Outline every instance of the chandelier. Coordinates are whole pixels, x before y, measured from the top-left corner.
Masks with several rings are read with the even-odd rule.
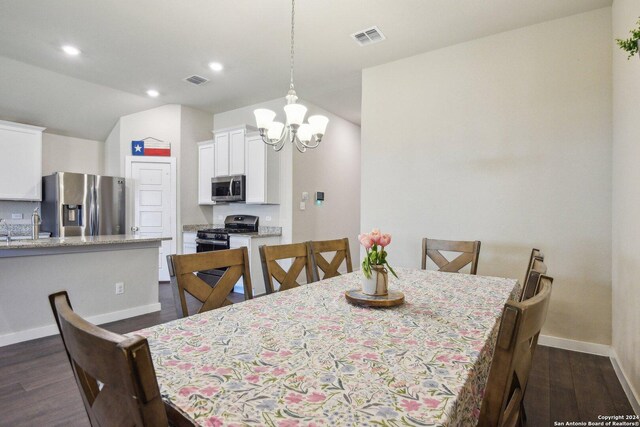
[[[258,109],[254,110],[257,125],[263,142],[271,146],[277,151],[281,151],[288,140],[301,152],[305,152],[308,148],[317,148],[325,132],[329,119],[322,115],[313,115],[308,118],[308,123],[303,123],[307,108],[303,105],[297,102],[298,98],[294,86],[294,34],[295,0],[292,0],[291,19],[290,81],[289,90],[285,98],[287,103],[284,107],[286,118],[286,124],[274,121],[276,113],[267,109]]]

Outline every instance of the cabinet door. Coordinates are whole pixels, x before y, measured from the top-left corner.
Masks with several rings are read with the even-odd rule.
[[[196,233],[190,232],[183,232],[183,254],[195,254],[197,251],[196,243],[195,241],[196,237]]]
[[[0,125],[0,200],[41,200],[42,176],[42,131],[23,127],[17,123],[15,128],[9,124],[5,126],[3,121]]]
[[[203,144],[198,146],[199,160],[199,167],[198,200],[200,205],[212,205],[213,203],[211,199],[211,178],[215,176],[215,148],[212,140],[209,144]]]
[[[230,175],[229,170],[229,132],[218,134],[215,135],[215,176],[226,176]]]
[[[230,152],[229,163],[230,175],[240,175],[245,174],[245,133],[244,129],[230,131],[229,136]]]
[[[246,203],[265,203],[266,199],[265,166],[266,168],[266,151],[267,147],[263,142],[260,136],[250,136],[246,142]]]

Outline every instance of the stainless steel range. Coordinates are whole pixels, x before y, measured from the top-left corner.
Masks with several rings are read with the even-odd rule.
[[[230,215],[225,218],[224,228],[215,228],[199,230],[196,236],[196,250],[198,253],[230,249],[230,240],[229,235],[234,233],[251,234],[258,233],[259,217],[248,215]],[[197,276],[212,286],[214,286],[227,269],[217,269],[215,270],[208,270],[199,272]]]

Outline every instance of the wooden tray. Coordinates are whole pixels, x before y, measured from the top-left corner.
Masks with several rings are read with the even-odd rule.
[[[345,292],[345,296],[347,301],[355,305],[374,307],[391,307],[400,305],[404,303],[404,295],[402,292],[394,290],[390,290],[388,294],[383,296],[375,296],[364,294],[361,289],[353,289]]]

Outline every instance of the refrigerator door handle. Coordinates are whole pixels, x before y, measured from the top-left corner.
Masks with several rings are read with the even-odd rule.
[[[93,236],[97,234],[96,224],[97,210],[96,196],[95,181],[91,189],[90,213],[89,216],[89,235]]]

